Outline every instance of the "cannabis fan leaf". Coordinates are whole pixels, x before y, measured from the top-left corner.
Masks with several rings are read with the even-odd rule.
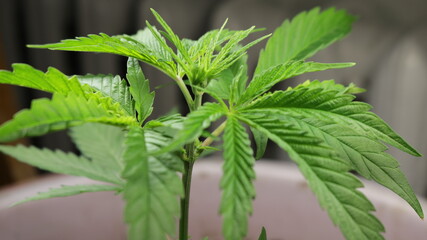
[[[160,160],[161,156],[149,156],[143,129],[132,127],[128,133],[126,140],[126,149],[124,155],[125,166],[122,175],[126,182],[124,189],[124,199],[126,200],[125,215],[126,222],[129,223],[129,239],[166,239],[166,235],[174,236],[175,230],[175,217],[179,216],[180,208],[178,198],[183,193],[179,178],[177,174]]]
[[[130,91],[135,100],[135,108],[138,114],[138,120],[141,122],[145,120],[152,112],[152,106],[154,99],[154,92],[150,94],[148,80],[146,80],[144,76],[137,60],[129,57],[127,69],[128,68],[127,80],[128,79],[130,86]]]
[[[320,50],[324,48],[347,35],[351,30],[351,25],[355,18],[344,11],[331,8],[321,12],[319,8],[315,8],[310,11],[301,13],[290,21],[286,19],[280,27],[276,29],[273,35],[269,40],[264,50],[261,51],[256,71],[256,73],[262,72],[270,67],[293,60],[304,60],[312,56]]]
[[[224,136],[224,167],[223,165],[224,176],[222,177],[220,185],[223,190],[220,211],[224,219],[223,227],[225,239],[241,239],[246,235],[248,223],[248,214],[252,214],[252,200],[255,196],[255,190],[252,181],[255,177],[255,173],[253,167],[255,161],[249,139],[248,135],[243,127],[234,116],[230,116],[227,120]]]
[[[107,182],[122,185],[122,180],[109,172],[109,169],[104,168],[92,162],[88,158],[76,156],[75,154],[69,153],[65,153],[59,150],[54,151],[47,149],[40,149],[33,147],[27,147],[19,145],[17,146],[0,146],[0,151],[10,155],[23,162],[27,163],[45,170],[65,174],[77,176],[83,176],[95,180]]]
[[[402,198],[423,218],[423,211],[420,204],[395,158],[386,152],[387,144],[415,156],[421,155],[379,117],[372,112],[370,105],[355,100],[355,95],[365,90],[352,84],[344,86],[333,81],[308,80],[302,84],[282,90],[271,91],[281,82],[305,73],[351,67],[355,63],[320,63],[307,60],[314,54],[347,35],[355,18],[342,10],[316,8],[300,14],[290,21],[286,20],[272,35],[266,35],[245,44],[241,44],[250,35],[260,30],[253,27],[240,31],[226,29],[227,19],[220,29],[211,30],[196,40],[181,39],[155,10],[151,10],[160,27],[147,23],[147,27],[133,35],[110,36],[103,33],[42,45],[30,45],[30,47],[58,50],[109,53],[128,57],[126,77],[92,73],[82,76],[68,76],[53,67],[44,73],[25,64],[13,64],[13,71],[0,70],[0,83],[20,86],[52,93],[52,98],[34,99],[30,108],[16,113],[13,119],[0,126],[0,143],[24,137],[40,136],[50,132],[70,129],[70,135],[82,155],[32,147],[0,145],[0,151],[39,168],[58,173],[80,176],[107,183],[54,188],[23,200],[18,203],[55,197],[69,196],[87,192],[112,191],[122,195],[124,202],[124,219],[128,226],[128,240],[167,240],[178,236],[179,240],[189,240],[191,235],[188,231],[188,215],[192,168],[199,157],[214,151],[223,151],[223,173],[219,186],[222,192],[219,210],[223,220],[222,230],[225,240],[241,240],[246,238],[255,195],[255,160],[263,157],[269,140],[282,148],[298,166],[322,207],[348,240],[383,239],[384,226],[373,214],[374,206],[359,190],[363,185],[354,173],[385,186]],[[182,93],[189,110],[188,114],[173,113],[157,118],[151,116],[155,95],[138,61],[152,65],[170,77]],[[270,37],[261,53],[253,75],[249,72],[247,49]],[[264,227],[258,240],[268,239]],[[252,145],[249,130],[255,140]]]
[[[125,132],[119,127],[104,124],[88,123],[83,125],[77,126],[72,128],[69,134],[73,141],[84,156],[90,159],[93,163],[108,169],[115,170],[109,174],[119,176],[123,165],[122,157],[125,147],[124,142],[125,136]]]
[[[70,93],[74,93],[80,96],[85,95],[85,91],[75,76],[70,78],[56,69],[51,66],[46,73],[41,72],[26,64],[12,64],[13,72],[6,71],[4,70],[0,70],[0,83],[7,84],[11,84],[31,88],[48,92],[53,93],[58,93],[66,95]]]
[[[119,76],[107,75],[101,75],[103,74],[95,75],[89,74],[84,76],[77,76],[77,78],[81,84],[89,85],[93,89],[101,93],[105,96],[112,98],[114,102],[118,102],[126,112],[129,116],[134,114],[134,108],[131,94],[127,85],[126,81]]]
[[[267,91],[276,84],[286,79],[303,74],[304,73],[319,71],[336,68],[343,68],[355,65],[351,63],[330,63],[330,64],[311,62],[295,61],[291,61],[270,68],[255,76],[244,93],[240,100],[244,102],[248,100],[251,100],[255,97]]]
[[[65,197],[79,194],[91,192],[112,191],[120,191],[121,189],[122,188],[116,186],[110,185],[93,184],[91,185],[80,185],[68,186],[64,185],[59,188],[53,188],[46,192],[41,192],[34,196],[25,199],[15,203],[12,205],[14,206],[31,201],[40,200],[59,197]]]
[[[303,129],[321,138],[339,152],[341,157],[346,160],[349,164],[363,176],[369,179],[373,179],[379,183],[389,188],[407,201],[422,218],[423,214],[420,205],[402,172],[399,170],[397,161],[390,155],[384,152],[387,148],[379,142],[377,136],[361,131],[355,131],[353,127],[361,124],[360,119],[364,120],[366,115],[371,119],[371,123],[379,129],[388,129],[380,133],[388,138],[381,138],[387,143],[392,144],[404,150],[418,154],[409,145],[388,127],[383,121],[369,111],[370,106],[366,104],[358,102],[352,102],[353,96],[332,90],[326,90],[319,88],[312,88],[308,85],[303,87],[298,87],[294,90],[282,91],[278,91],[272,94],[268,94],[252,104],[249,108],[256,109],[262,109],[275,114],[281,118],[285,119],[298,125]]]
[[[291,159],[297,163],[301,171],[306,178],[312,191],[316,194],[321,206],[327,210],[334,223],[340,227],[344,235],[349,239],[381,239],[380,231],[383,231],[383,225],[369,212],[375,209],[372,205],[356,188],[364,186],[356,178],[348,173],[350,169],[350,165],[342,161],[337,155],[333,149],[323,144],[321,140],[316,137],[310,135],[291,124],[276,117],[265,114],[261,111],[254,111],[243,115],[244,121],[265,134],[282,148],[289,153]]]
[[[14,140],[23,137],[39,136],[49,132],[61,130],[88,122],[93,122],[106,123],[116,125],[131,125],[135,123],[134,117],[126,116],[126,114],[109,101],[104,101],[98,97],[92,97],[88,99],[72,94],[66,96],[54,94],[52,100],[44,99],[34,100],[32,104],[31,109],[22,111],[16,114],[14,118],[0,127],[0,141],[4,142]]]
[[[100,35],[92,34],[87,37],[80,37],[76,39],[64,40],[59,43],[40,45],[29,45],[30,47],[37,48],[47,48],[53,50],[79,51],[86,52],[93,52],[110,53],[135,58],[148,63],[164,71],[169,75],[173,76],[176,72],[176,67],[166,59],[162,58],[159,58],[158,51],[155,52],[144,44],[133,37],[124,35],[118,36],[110,36],[101,32]]]

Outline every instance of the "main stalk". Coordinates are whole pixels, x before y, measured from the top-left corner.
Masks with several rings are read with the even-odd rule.
[[[185,145],[186,155],[184,161],[184,171],[182,177],[182,181],[184,189],[184,196],[181,200],[180,204],[181,210],[181,215],[179,223],[179,240],[188,240],[188,232],[189,210],[190,199],[191,185],[192,173],[194,162],[196,161],[197,155],[196,142]],[[190,102],[189,107],[190,111],[195,111],[201,106],[202,102],[202,94],[195,93],[194,101],[188,101],[189,96],[186,97],[188,103]]]
[[[182,177],[182,181],[184,188],[184,198],[181,199],[181,216],[179,226],[179,239],[182,240],[188,240],[188,229],[189,211],[190,195],[191,187],[192,171],[194,163],[194,162],[185,161],[184,164],[185,168],[185,172],[184,172]]]

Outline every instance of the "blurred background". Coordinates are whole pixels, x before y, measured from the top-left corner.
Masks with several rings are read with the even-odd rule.
[[[357,1],[343,0],[199,0],[8,0],[1,0],[0,5],[0,69],[10,70],[12,62],[27,63],[44,72],[48,66],[56,67],[66,74],[109,73],[125,76],[126,58],[104,54],[78,53],[31,49],[25,48],[26,44],[43,44],[92,33],[123,34],[134,34],[137,30],[145,27],[145,19],[156,24],[148,8],[154,8],[162,15],[180,37],[195,39],[201,36],[207,30],[220,27],[227,17],[229,29],[244,29],[254,25],[267,29],[252,38],[271,32],[282,23],[284,19],[294,17],[298,12],[318,6],[324,8],[333,6],[347,10],[358,17],[352,32],[348,37],[316,55],[312,60],[323,62],[357,62],[356,66],[350,69],[334,70],[318,73],[303,75],[303,78],[287,81],[280,86],[293,85],[307,79],[335,79],[340,83],[347,84],[351,82],[369,90],[360,95],[360,100],[366,101],[374,106],[373,111],[382,117],[401,135],[425,156],[427,156],[427,128],[424,124],[427,120],[427,94],[427,18],[425,14],[427,7],[427,0],[361,0]],[[148,66],[143,66],[144,72],[151,82],[153,89],[157,87],[154,117],[167,112],[178,102],[182,103],[181,110],[185,111],[184,102],[177,89],[165,76]],[[41,92],[4,85],[0,85],[0,122],[8,121],[17,110],[29,107],[31,99],[50,96]],[[427,157],[415,158],[391,148],[390,151],[400,162],[411,184],[419,195],[427,194]],[[31,179],[40,175],[40,171],[0,154],[0,186]],[[19,142],[50,148],[58,148],[68,152],[76,150],[64,131],[43,137],[23,140]],[[250,68],[254,68],[260,49],[265,45],[264,41],[249,51]],[[287,159],[286,154],[270,145],[266,157],[274,159]]]

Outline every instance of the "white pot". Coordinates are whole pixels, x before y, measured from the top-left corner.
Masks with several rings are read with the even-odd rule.
[[[67,176],[49,176],[36,181],[5,189],[0,192],[0,239],[9,240],[83,240],[87,239],[96,240],[114,240],[125,239],[125,227],[122,221],[122,210],[123,204],[120,197],[107,192],[82,194],[77,196],[31,202],[10,208],[5,208],[8,204],[54,186],[65,185],[84,184],[92,181],[86,179]],[[297,168],[292,164],[264,161],[256,162],[257,179],[255,183],[257,191],[257,196],[254,202],[254,213],[250,220],[249,234],[247,239],[257,239],[262,226],[266,227],[269,240],[302,240],[325,239],[332,240],[344,239],[338,229],[333,226],[327,215],[320,207]],[[218,205],[220,198],[218,184],[221,173],[221,162],[201,160],[195,166],[193,174],[190,216],[190,234],[193,240],[197,240],[207,236],[212,240],[222,239],[221,234],[221,219],[218,214]],[[382,187],[367,182],[362,190],[374,204],[377,209],[375,214],[384,224],[386,228],[386,240],[426,239],[427,234],[427,223],[419,219],[413,210],[402,200],[398,196]],[[427,210],[427,203],[422,199],[423,210]]]

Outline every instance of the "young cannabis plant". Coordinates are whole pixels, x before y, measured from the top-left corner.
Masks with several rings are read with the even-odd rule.
[[[224,156],[223,175],[220,184],[222,195],[219,211],[223,218],[223,237],[229,240],[243,239],[247,235],[248,219],[252,212],[252,201],[255,196],[253,167],[255,160],[263,156],[268,138],[280,146],[297,164],[320,203],[348,240],[383,239],[384,226],[372,213],[375,208],[358,189],[364,185],[349,171],[354,171],[385,186],[407,201],[422,219],[423,213],[419,203],[395,159],[385,151],[388,144],[415,156],[421,155],[400,137],[382,120],[370,110],[372,106],[355,100],[354,95],[364,90],[352,85],[346,87],[332,81],[308,81],[295,87],[271,92],[271,88],[279,82],[304,73],[354,66],[354,63],[319,63],[306,60],[317,52],[345,36],[350,30],[354,17],[332,8],[324,11],[317,8],[300,14],[291,21],[286,21],[274,32],[261,52],[253,77],[248,84],[247,49],[269,36],[265,36],[245,45],[240,42],[256,30],[233,31],[223,28],[208,32],[197,40],[180,39],[153,9],[153,13],[163,30],[159,30],[147,22],[147,28],[134,35],[109,36],[105,34],[93,35],[46,45],[31,45],[30,47],[60,50],[111,53],[129,57],[126,79],[110,75],[67,76],[52,67],[45,74],[25,64],[14,64],[12,72],[0,70],[0,83],[17,85],[53,93],[52,99],[38,99],[33,101],[31,107],[18,113],[0,127],[0,142],[6,142],[25,137],[39,136],[51,132],[70,128],[70,134],[83,156],[33,147],[0,145],[0,150],[22,161],[50,171],[85,177],[109,183],[105,185],[64,186],[29,198],[20,202],[99,191],[115,191],[123,196],[125,202],[124,217],[129,227],[128,238],[134,240],[160,240],[176,236],[176,219],[179,219],[179,240],[188,239],[188,214],[192,166],[204,151],[214,149],[211,144],[222,139]],[[148,63],[168,75],[180,88],[191,112],[187,115],[174,114],[147,121],[152,111],[154,95],[137,61]],[[249,126],[257,147],[255,155],[245,126]],[[221,119],[222,123],[210,134],[206,130],[212,123]],[[216,101],[203,103],[203,95],[210,95]],[[267,239],[264,229],[259,239]]]

